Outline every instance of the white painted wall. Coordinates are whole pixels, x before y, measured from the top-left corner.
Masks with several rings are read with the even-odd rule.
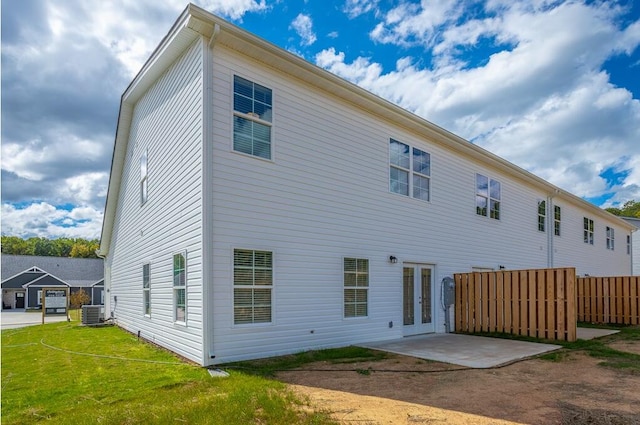
[[[203,362],[202,275],[202,147],[203,110],[202,57],[203,41],[197,40],[140,99],[135,106],[112,240],[105,266],[109,303],[106,311],[113,311],[118,324],[126,329],[197,362]],[[174,324],[172,267],[173,253],[187,251],[187,325]],[[147,262],[151,264],[151,317],[144,317],[142,302],[142,265]],[[140,194],[140,156],[148,150],[148,201],[141,207]]]
[[[433,264],[436,285],[433,301],[437,332],[444,332],[444,316],[440,304],[440,280],[456,272],[470,271],[473,267],[514,269],[547,267],[548,237],[537,229],[537,201],[548,196],[529,182],[518,180],[475,158],[450,151],[430,136],[414,134],[381,117],[369,115],[325,92],[248,59],[218,44],[213,48],[212,73],[204,72],[206,41],[197,40],[135,105],[112,240],[105,268],[109,302],[106,309],[113,310],[119,325],[199,363],[220,363],[402,336],[402,263]],[[624,248],[625,229],[616,229],[616,251],[606,251],[604,241],[605,220],[596,216],[596,245],[587,247],[582,241],[582,208],[561,197],[553,200],[563,207],[562,236],[553,238],[554,266],[576,266],[579,274],[622,274],[631,267]],[[268,161],[232,152],[232,90],[234,73],[273,89],[273,161]],[[233,248],[268,250],[274,253],[273,321],[269,324],[234,326],[233,321]],[[431,202],[424,202],[389,192],[389,137],[431,153]],[[369,314],[368,318],[343,319],[343,257],[369,258],[370,264]],[[502,219],[498,221],[475,215],[475,173],[483,174],[502,182]],[[188,258],[188,319],[185,326],[173,322],[172,254],[186,250]],[[149,201],[140,207],[139,159],[146,148],[149,158]],[[152,315],[145,318],[142,305],[142,265],[150,262]],[[397,256],[399,264],[389,264],[389,255]]]
[[[214,121],[213,178],[208,189],[213,203],[213,232],[204,237],[213,239],[212,271],[213,291],[208,303],[214,307],[212,349],[217,363],[402,336],[402,262],[434,264],[436,285],[435,302],[436,332],[445,331],[439,284],[444,276],[478,267],[517,269],[547,267],[547,234],[537,231],[537,201],[548,196],[524,181],[518,181],[473,158],[458,155],[426,137],[406,131],[381,117],[370,116],[347,103],[292,78],[245,59],[237,53],[216,44],[214,51],[213,117]],[[268,250],[274,253],[273,323],[266,325],[233,325],[232,253],[234,248]],[[272,162],[232,152],[232,90],[234,73],[273,90]],[[630,268],[622,247],[610,253],[604,248],[604,221],[596,216],[596,245],[586,247],[582,240],[582,211],[566,201],[563,205],[563,236],[555,238],[556,266],[575,265],[581,274],[620,274]],[[432,172],[431,203],[389,193],[389,137],[430,152]],[[369,318],[343,319],[342,257],[368,258],[370,262]],[[499,221],[475,215],[475,173],[481,173],[502,182],[502,217]],[[399,258],[398,265],[387,262],[390,254]],[[621,242],[624,237],[623,228],[617,230]]]
[[[632,269],[632,275],[640,275],[640,218],[624,217],[624,220],[628,222],[632,225],[638,228],[632,235],[631,241]],[[626,251],[626,239],[624,242]]]

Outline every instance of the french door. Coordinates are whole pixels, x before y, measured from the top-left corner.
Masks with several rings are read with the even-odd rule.
[[[435,331],[434,320],[434,270],[432,266],[415,264],[404,264],[403,271],[403,331],[404,335],[412,335],[424,333],[431,333]]]

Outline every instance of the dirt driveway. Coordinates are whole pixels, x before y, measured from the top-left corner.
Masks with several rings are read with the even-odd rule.
[[[335,418],[346,424],[493,424],[512,422],[534,424],[640,424],[640,374],[599,366],[600,360],[579,352],[571,352],[561,361],[533,359],[494,369],[461,369],[455,366],[396,355],[380,361],[349,364],[314,363],[306,366],[304,371],[278,372],[278,379],[294,385],[294,390],[309,397],[317,407],[332,412]],[[640,340],[629,343],[625,342],[614,348],[640,354]]]

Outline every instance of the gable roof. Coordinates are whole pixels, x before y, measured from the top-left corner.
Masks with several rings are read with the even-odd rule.
[[[17,274],[7,279],[2,281],[1,285],[3,289],[10,289],[23,288],[23,285],[28,284],[28,283],[40,278],[47,273],[41,272],[34,272],[27,271]]]
[[[271,68],[332,94],[381,119],[403,127],[458,154],[472,157],[477,161],[499,170],[516,179],[528,182],[549,195],[577,205],[588,210],[593,214],[616,223],[630,231],[633,227],[623,220],[515,165],[502,158],[360,87],[337,76],[192,4],[189,4],[122,95],[118,120],[100,244],[99,255],[104,256],[108,254],[114,224],[134,105],[146,91],[173,62],[200,36],[209,40],[209,47],[219,44],[229,47]]]
[[[5,282],[21,275],[29,273],[34,267],[42,273],[46,273],[54,276],[58,279],[73,287],[84,287],[89,286],[104,278],[104,264],[102,259],[93,259],[39,256],[13,255],[9,255],[3,254],[1,258],[1,271],[2,287],[5,288]]]

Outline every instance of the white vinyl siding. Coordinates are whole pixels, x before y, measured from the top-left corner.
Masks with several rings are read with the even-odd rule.
[[[233,146],[236,151],[268,159],[272,158],[271,149],[272,93],[270,89],[238,76],[234,76],[234,135]]]
[[[199,40],[185,47],[184,52],[135,103],[132,110],[131,126],[121,181],[109,254],[105,263],[105,278],[110,280],[110,292],[105,295],[110,306],[107,315],[113,312],[118,324],[128,331],[136,333],[191,360],[201,363],[208,352],[203,353],[202,278],[202,255],[203,163],[202,159],[203,113],[202,49],[206,47],[206,41]],[[173,255],[177,252],[188,252],[188,273],[186,285],[186,300],[189,326],[175,325],[173,298]],[[150,318],[144,316],[141,275],[141,265],[146,262],[152,263],[152,314]],[[150,188],[149,199],[141,209],[141,188],[140,157],[148,151]]]
[[[369,259],[344,258],[344,318],[359,317],[364,317],[368,316],[368,311],[369,271]]]
[[[272,252],[237,249],[234,252],[234,324],[268,323],[272,321],[272,299],[273,277],[273,257]]]
[[[151,316],[151,306],[150,289],[151,285],[150,278],[150,264],[143,264],[142,272],[143,292],[143,314],[147,316]]]

